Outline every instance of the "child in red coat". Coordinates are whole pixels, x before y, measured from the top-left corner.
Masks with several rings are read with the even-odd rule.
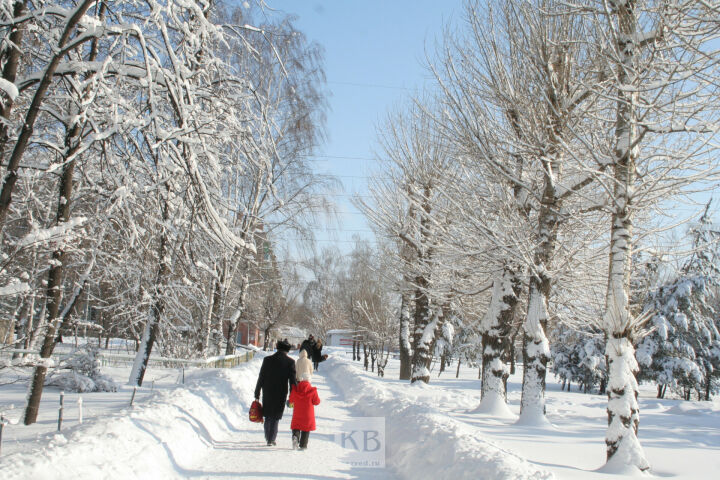
[[[289,403],[293,405],[293,414],[291,423],[291,427],[293,434],[293,449],[306,450],[310,432],[316,429],[314,406],[320,404],[320,399],[317,393],[317,389],[309,383],[310,375],[306,373],[301,376],[300,381],[297,386],[292,388],[289,399]]]

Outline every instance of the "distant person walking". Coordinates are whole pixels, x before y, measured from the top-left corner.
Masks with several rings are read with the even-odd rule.
[[[315,372],[318,370],[319,363],[327,359],[327,355],[323,355],[322,352],[323,345],[322,341],[318,339],[314,346],[312,354],[312,360]]]
[[[302,352],[302,350],[306,351],[309,358],[312,358],[313,350],[314,352],[316,342],[312,334],[307,339],[302,342],[300,349]]]
[[[305,450],[307,448],[310,432],[316,430],[316,425],[314,407],[320,404],[320,399],[317,393],[317,389],[310,384],[311,375],[307,373],[303,373],[297,386],[292,388],[289,399],[289,403],[293,406],[293,416],[291,422],[293,449]]]
[[[265,438],[268,446],[275,446],[278,429],[278,424],[283,415],[289,390],[297,383],[295,361],[287,355],[292,346],[286,340],[279,340],[276,345],[277,353],[264,358],[258,378],[254,395],[257,401],[262,390],[262,399],[264,422]]]

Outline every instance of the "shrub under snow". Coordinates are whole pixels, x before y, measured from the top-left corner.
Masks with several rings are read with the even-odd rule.
[[[111,378],[102,374],[100,370],[100,363],[97,357],[98,353],[98,349],[91,347],[87,347],[84,349],[78,350],[70,357],[61,363],[60,367],[49,376],[45,384],[58,387],[65,391],[78,392],[82,393],[87,392],[113,392],[117,391],[117,385]]]

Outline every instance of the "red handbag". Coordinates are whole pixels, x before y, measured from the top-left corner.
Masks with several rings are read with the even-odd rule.
[[[254,400],[251,405],[249,412],[249,421],[256,423],[263,423],[263,418],[262,405],[258,400]]]

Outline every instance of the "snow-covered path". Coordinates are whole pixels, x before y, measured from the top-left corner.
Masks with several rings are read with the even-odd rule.
[[[223,478],[265,479],[272,478],[295,479],[367,479],[378,480],[395,478],[389,469],[352,467],[340,461],[347,453],[339,444],[334,442],[335,435],[339,433],[341,424],[353,415],[338,388],[319,371],[313,377],[312,384],[318,388],[321,403],[316,409],[317,430],[311,433],[307,451],[292,451],[290,425],[292,410],[287,409],[280,423],[277,446],[269,447],[265,445],[262,426],[248,421],[239,428],[232,428],[227,438],[213,439],[213,448],[203,457],[194,462],[192,468],[184,468],[177,464],[177,471],[183,476],[202,479]]]

